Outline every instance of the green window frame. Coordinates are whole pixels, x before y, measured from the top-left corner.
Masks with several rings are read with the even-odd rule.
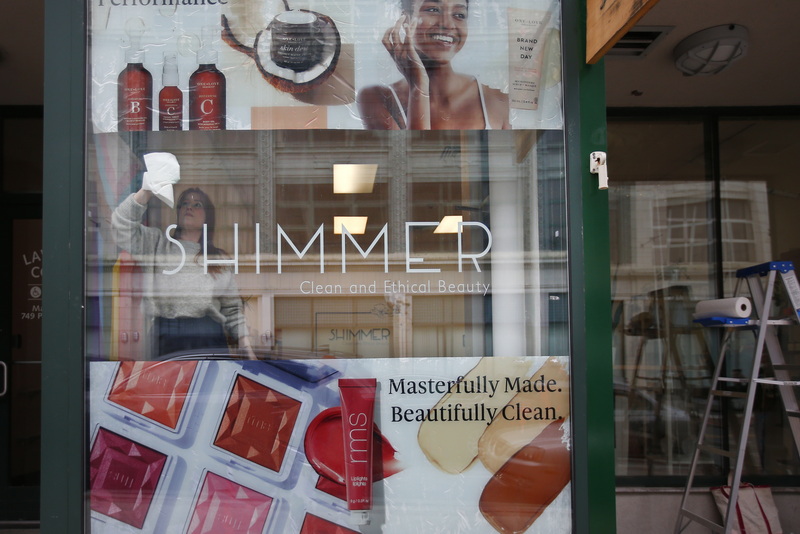
[[[80,0],[46,0],[44,244],[47,277],[44,284],[43,396],[41,533],[81,533],[88,515],[84,495],[86,471],[83,462],[88,438],[85,426],[85,364],[83,356],[84,232],[91,219],[83,210],[84,148],[86,113],[85,3]],[[570,243],[570,315],[573,364],[574,461],[573,470],[573,525],[576,533],[615,532],[613,457],[613,412],[610,357],[607,193],[598,190],[596,177],[589,173],[588,153],[605,149],[605,122],[603,64],[586,65],[584,60],[585,32],[585,4],[566,1],[563,7],[565,52],[564,73],[566,82],[565,105]]]

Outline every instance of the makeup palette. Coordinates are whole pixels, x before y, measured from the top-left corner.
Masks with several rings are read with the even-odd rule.
[[[300,534],[358,534],[357,531],[350,529],[311,514],[306,514]]]
[[[109,402],[114,403],[129,413],[141,418],[143,424],[149,421],[173,432],[177,432],[185,404],[196,375],[197,361],[162,362],[154,361],[125,361],[120,363],[107,398]]]
[[[123,533],[167,532],[178,534],[215,533],[280,534],[347,534],[355,531],[346,528],[348,514],[343,492],[344,486],[323,478],[306,459],[303,443],[311,420],[338,402],[335,377],[341,372],[319,362],[301,362],[297,365],[279,366],[263,362],[226,360],[160,362],[91,362],[90,414],[92,433],[90,460],[91,533]]]
[[[201,534],[211,532],[244,533],[263,533],[273,500],[273,498],[236,483],[222,476],[207,471],[197,498],[187,530],[188,534]]]
[[[372,474],[356,480],[375,481],[369,531],[402,534],[406,532],[522,533],[532,529],[566,533],[563,512],[570,509],[570,456],[563,418],[549,422],[533,436],[534,425],[510,421],[481,422],[486,440],[473,439],[479,460],[464,473],[449,474],[428,456],[427,441],[420,439],[425,422],[417,424],[396,415],[429,410],[442,403],[440,393],[412,393],[411,384],[449,377],[469,377],[475,360],[431,359],[413,361],[413,370],[397,373],[411,364],[397,360],[297,359],[289,366],[265,361],[215,360],[148,362],[89,362],[89,403],[90,433],[88,446],[90,522],[87,530],[93,534],[202,534],[356,534],[363,528],[351,526],[361,518],[347,509],[345,451],[364,452],[369,422],[362,423],[361,434],[346,433],[343,411],[354,407],[342,402],[342,389],[362,387],[354,382],[377,381],[379,392],[372,435]],[[511,396],[516,406],[559,406],[558,399],[523,392]],[[548,370],[543,365],[536,375],[557,383],[563,397],[567,395],[566,367]],[[431,428],[428,437],[440,436],[453,425]],[[506,441],[522,444],[509,454]],[[529,481],[549,481],[532,489]],[[547,361],[526,359],[526,366]],[[567,407],[556,410],[559,415],[568,414]]]
[[[240,375],[235,378],[232,390],[214,441],[214,445],[250,462],[255,463],[277,473],[281,471],[290,441],[302,404],[300,400],[282,393],[263,384]]]
[[[90,475],[91,509],[137,528],[142,528],[146,518],[167,459],[167,455],[102,428],[98,432],[90,456]]]

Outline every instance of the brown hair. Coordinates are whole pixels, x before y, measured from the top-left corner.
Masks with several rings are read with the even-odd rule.
[[[225,251],[219,248],[214,245],[214,237],[216,220],[215,207],[209,196],[199,188],[193,187],[187,189],[182,192],[176,204],[176,215],[185,199],[191,194],[199,196],[203,205],[205,214],[205,223],[207,227],[207,252],[208,256],[222,256],[226,255]],[[200,251],[195,258],[195,262],[199,263],[204,251],[204,245],[202,237],[199,241],[200,245]],[[208,271],[212,273],[217,273],[221,271],[220,265],[208,265]],[[180,221],[178,218],[178,226],[175,231],[175,238],[180,240],[182,233],[182,229],[180,225]]]

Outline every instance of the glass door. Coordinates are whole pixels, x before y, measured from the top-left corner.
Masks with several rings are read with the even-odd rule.
[[[0,408],[2,412],[3,452],[6,459],[3,463],[3,492],[7,495],[2,500],[3,521],[38,520],[39,458],[40,445],[41,339],[41,219],[26,219],[16,218],[11,221],[11,256],[12,269],[10,282],[6,280],[11,299],[4,302],[10,302],[11,334],[10,350],[5,353],[0,368]]]
[[[2,141],[2,191],[0,195],[0,237],[4,244],[0,258],[0,333],[0,446],[0,525],[17,526],[39,522],[40,451],[42,290],[41,149],[41,109],[3,108],[0,112],[0,137]]]

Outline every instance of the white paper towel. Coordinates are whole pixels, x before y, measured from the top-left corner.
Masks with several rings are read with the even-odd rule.
[[[173,154],[165,152],[152,152],[144,155],[144,160],[148,171],[143,174],[143,183],[142,187],[153,192],[155,196],[164,202],[170,207],[174,207],[174,201],[173,184],[176,184],[180,179],[180,166],[176,158]]]
[[[694,318],[699,319],[714,317],[746,318],[750,316],[751,310],[751,304],[749,299],[745,297],[730,298],[702,301],[698,302],[695,309]]]

